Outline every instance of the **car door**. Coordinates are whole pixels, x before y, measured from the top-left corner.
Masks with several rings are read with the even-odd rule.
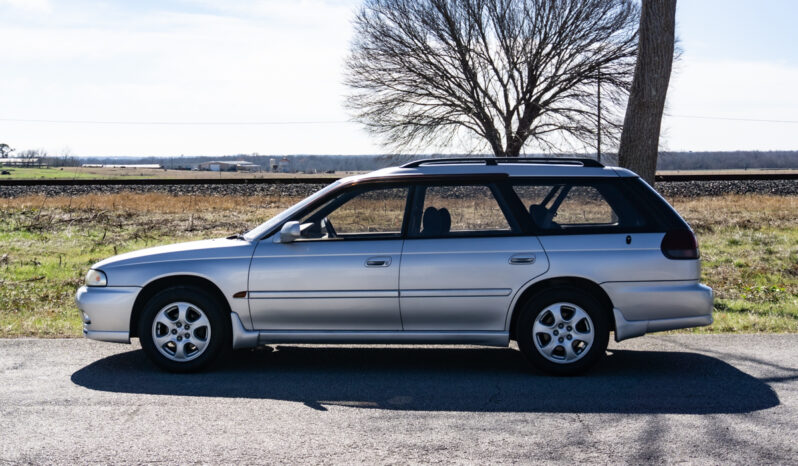
[[[400,276],[400,302],[404,329],[414,331],[504,331],[510,304],[517,291],[526,283],[547,270],[548,261],[540,243],[535,236],[525,234],[514,219],[510,208],[503,202],[498,185],[491,183],[469,184],[420,184],[415,188],[410,225],[402,256]]]
[[[302,237],[290,243],[275,242],[273,236],[260,241],[254,253],[250,269],[248,293],[251,314],[256,330],[402,330],[398,294],[399,266],[403,242],[402,237],[403,221],[409,187],[384,185],[352,188],[332,195],[316,207],[311,207],[293,218],[301,223]]]

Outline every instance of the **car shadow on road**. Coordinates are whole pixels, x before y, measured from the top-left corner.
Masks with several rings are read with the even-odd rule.
[[[165,373],[154,367],[140,350],[114,355],[95,362],[75,372],[70,379],[76,384],[94,390],[120,393],[265,399],[301,402],[314,409],[327,410],[326,406],[337,405],[398,410],[482,412],[675,413],[681,414],[744,413],[773,407],[781,403],[769,385],[716,358],[696,353],[614,350],[596,367],[586,375],[577,377],[552,377],[530,370],[519,351],[507,348],[386,348],[317,347],[281,345],[276,348],[237,352],[210,372],[184,375]]]

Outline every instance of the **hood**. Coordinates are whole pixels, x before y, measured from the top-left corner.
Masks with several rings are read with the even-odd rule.
[[[93,265],[93,269],[103,269],[156,262],[171,261],[251,257],[254,243],[239,238],[233,239],[222,238],[220,239],[204,240],[181,243],[148,248],[117,255],[101,261]]]

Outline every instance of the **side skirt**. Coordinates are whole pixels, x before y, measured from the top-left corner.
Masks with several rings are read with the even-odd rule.
[[[464,332],[448,331],[444,332],[430,331],[310,331],[302,330],[258,331],[246,330],[243,326],[239,317],[236,313],[231,313],[233,333],[233,348],[249,348],[264,344],[289,343],[322,344],[458,344],[504,347],[508,346],[510,340],[508,332],[500,331],[470,331]]]

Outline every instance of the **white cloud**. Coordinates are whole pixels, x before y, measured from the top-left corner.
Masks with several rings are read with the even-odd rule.
[[[0,0],[0,7],[4,6],[28,12],[43,13],[50,13],[52,10],[52,6],[48,0]]]

